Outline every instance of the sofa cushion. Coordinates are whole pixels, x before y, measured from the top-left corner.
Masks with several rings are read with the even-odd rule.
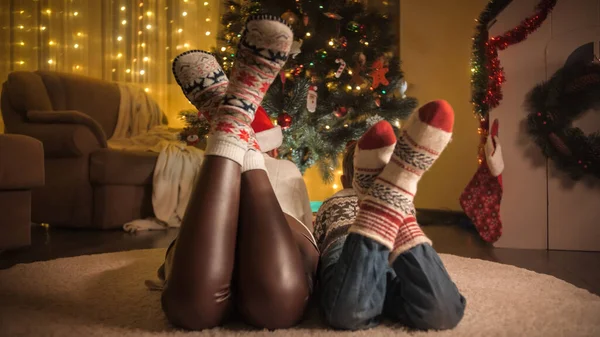
[[[101,149],[91,154],[90,159],[90,180],[92,184],[111,185],[152,185],[154,169],[158,157],[158,153],[135,151],[131,151],[107,149]]]
[[[5,134],[0,134],[0,190],[23,190],[43,186],[45,177],[44,166],[44,150],[41,142],[33,138],[21,135]]]
[[[9,74],[6,82],[4,86],[5,92],[8,100],[13,109],[18,112],[24,114],[29,110],[52,110],[52,105],[44,84],[40,77],[36,74],[32,72],[17,71]]]

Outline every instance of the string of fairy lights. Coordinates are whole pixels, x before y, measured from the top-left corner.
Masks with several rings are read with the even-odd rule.
[[[3,54],[5,66],[0,70],[0,77],[5,78],[10,71],[23,70],[47,70],[76,73],[108,80],[138,84],[154,97],[168,95],[167,86],[171,84],[170,65],[176,54],[188,49],[208,49],[216,44],[219,0],[114,0],[110,1],[80,0],[46,1],[24,1],[0,2],[0,11],[6,14],[3,26],[9,33],[10,43]],[[101,11],[108,14],[100,20],[97,14]]]

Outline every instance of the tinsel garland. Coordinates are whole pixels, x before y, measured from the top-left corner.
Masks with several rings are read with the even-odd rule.
[[[474,107],[474,113],[480,118],[480,125],[478,131],[480,138],[478,160],[480,165],[484,157],[484,146],[487,139],[489,126],[488,117],[489,111],[498,106],[502,98],[502,84],[506,81],[505,74],[498,57],[498,51],[523,41],[532,33],[539,28],[556,5],[557,0],[541,0],[535,8],[535,13],[524,20],[517,26],[500,35],[489,38],[488,31],[488,26],[513,0],[491,0],[477,20],[476,33],[473,38],[471,65],[472,76],[471,80],[472,90],[472,97],[471,101]]]
[[[547,158],[552,159],[558,168],[568,173],[575,181],[588,174],[600,179],[600,133],[596,132],[586,137],[582,130],[571,126],[572,122],[587,110],[600,107],[600,64],[594,63],[590,64],[578,63],[560,69],[552,76],[550,80],[535,87],[529,94],[527,99],[528,119],[528,132]]]
[[[472,76],[472,101],[475,112],[482,118],[486,118],[490,110],[498,106],[502,98],[502,85],[505,81],[505,75],[498,57],[498,51],[523,41],[532,33],[538,29],[545,20],[556,4],[557,0],[543,0],[536,6],[535,13],[521,22],[518,26],[502,34],[488,39],[488,24],[512,1],[504,0],[491,1],[477,20],[478,24],[476,33],[473,39]]]

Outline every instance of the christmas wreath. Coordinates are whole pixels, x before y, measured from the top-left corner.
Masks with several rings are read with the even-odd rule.
[[[546,157],[552,159],[559,168],[567,172],[573,179],[577,180],[588,174],[600,178],[600,132],[595,132],[586,136],[581,129],[572,126],[572,122],[578,118],[589,109],[600,108],[600,64],[594,63],[576,63],[561,68],[547,81],[535,87],[529,94],[527,100],[527,106],[529,113],[527,118],[529,134],[534,138],[535,142],[542,150]]]

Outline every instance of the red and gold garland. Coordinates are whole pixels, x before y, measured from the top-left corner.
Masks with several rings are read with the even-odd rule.
[[[502,86],[506,79],[504,71],[500,63],[498,52],[523,41],[539,28],[556,5],[557,0],[543,0],[538,3],[535,13],[524,20],[517,26],[500,35],[487,39],[487,26],[511,1],[493,0],[488,5],[478,20],[477,33],[473,39],[472,80],[473,91],[472,100],[476,114],[480,116],[480,125],[478,131],[480,135],[480,142],[478,160],[481,165],[484,157],[484,146],[487,139],[489,126],[488,115],[490,110],[498,106],[503,97]]]

